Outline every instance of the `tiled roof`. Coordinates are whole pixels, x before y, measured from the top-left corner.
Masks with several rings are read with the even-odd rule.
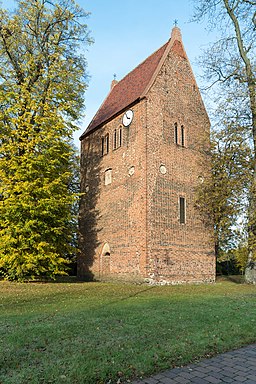
[[[128,74],[114,86],[94,117],[84,133],[83,134],[80,139],[81,139],[86,135],[105,123],[132,104],[139,100],[143,96],[144,92],[152,80],[154,74],[165,52],[170,41],[170,40],[161,47],[144,61]],[[185,54],[178,35],[178,40],[174,39],[172,46],[172,51],[182,56]]]

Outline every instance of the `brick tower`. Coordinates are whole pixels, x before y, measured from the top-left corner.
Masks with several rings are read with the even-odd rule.
[[[215,261],[213,248],[212,229],[206,228],[195,206],[195,191],[207,170],[207,159],[204,151],[209,144],[209,135],[210,123],[188,59],[184,49],[179,28],[174,27],[169,41],[160,48],[120,81],[113,80],[110,92],[80,139],[81,143],[81,189],[83,194],[80,206],[80,246],[81,252],[78,262],[78,275],[85,278],[106,279],[118,279],[159,283],[208,282],[215,280]]]

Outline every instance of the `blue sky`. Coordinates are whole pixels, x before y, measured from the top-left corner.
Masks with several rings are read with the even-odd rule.
[[[213,38],[205,29],[205,24],[189,23],[193,13],[193,0],[77,0],[78,4],[91,13],[87,21],[88,27],[95,42],[92,46],[82,48],[88,62],[88,72],[90,76],[89,86],[85,95],[86,115],[81,124],[81,128],[74,136],[75,144],[79,147],[79,137],[85,129],[109,91],[114,72],[119,80],[168,40],[174,24],[174,19],[178,19],[178,25],[181,30],[185,48],[197,79],[200,72],[196,65],[196,58]],[[14,0],[2,0],[3,6],[7,8],[13,8]]]

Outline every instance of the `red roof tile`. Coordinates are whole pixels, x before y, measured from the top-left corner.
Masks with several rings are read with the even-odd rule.
[[[86,135],[93,130],[114,116],[139,99],[152,77],[162,57],[168,43],[168,42],[154,53],[117,83],[113,88],[90,123],[82,137]]]
[[[94,117],[84,133],[80,138],[81,139],[94,130],[102,125],[134,103],[140,100],[153,78],[153,76],[164,54],[170,41],[170,40],[161,47],[144,61],[128,74],[114,86]],[[186,56],[181,42],[181,36],[178,28],[174,28],[172,32],[172,36],[171,51],[183,57]]]

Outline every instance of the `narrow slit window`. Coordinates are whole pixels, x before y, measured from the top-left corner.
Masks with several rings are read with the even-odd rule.
[[[105,140],[103,136],[101,139],[101,154],[103,157],[104,153],[104,148]]]
[[[184,197],[180,197],[179,200],[179,212],[180,224],[185,224],[186,220],[186,202]]]
[[[185,130],[183,124],[181,127],[181,144],[184,148],[185,144]]]
[[[109,135],[108,133],[105,137],[106,147],[106,154],[110,153],[109,152]]]
[[[122,128],[120,128],[119,131],[119,146],[122,146]]]
[[[178,144],[178,126],[176,122],[174,125],[174,136],[175,144]]]
[[[117,147],[117,132],[115,128],[114,132],[114,136],[113,139],[114,143],[113,148],[116,149]]]

